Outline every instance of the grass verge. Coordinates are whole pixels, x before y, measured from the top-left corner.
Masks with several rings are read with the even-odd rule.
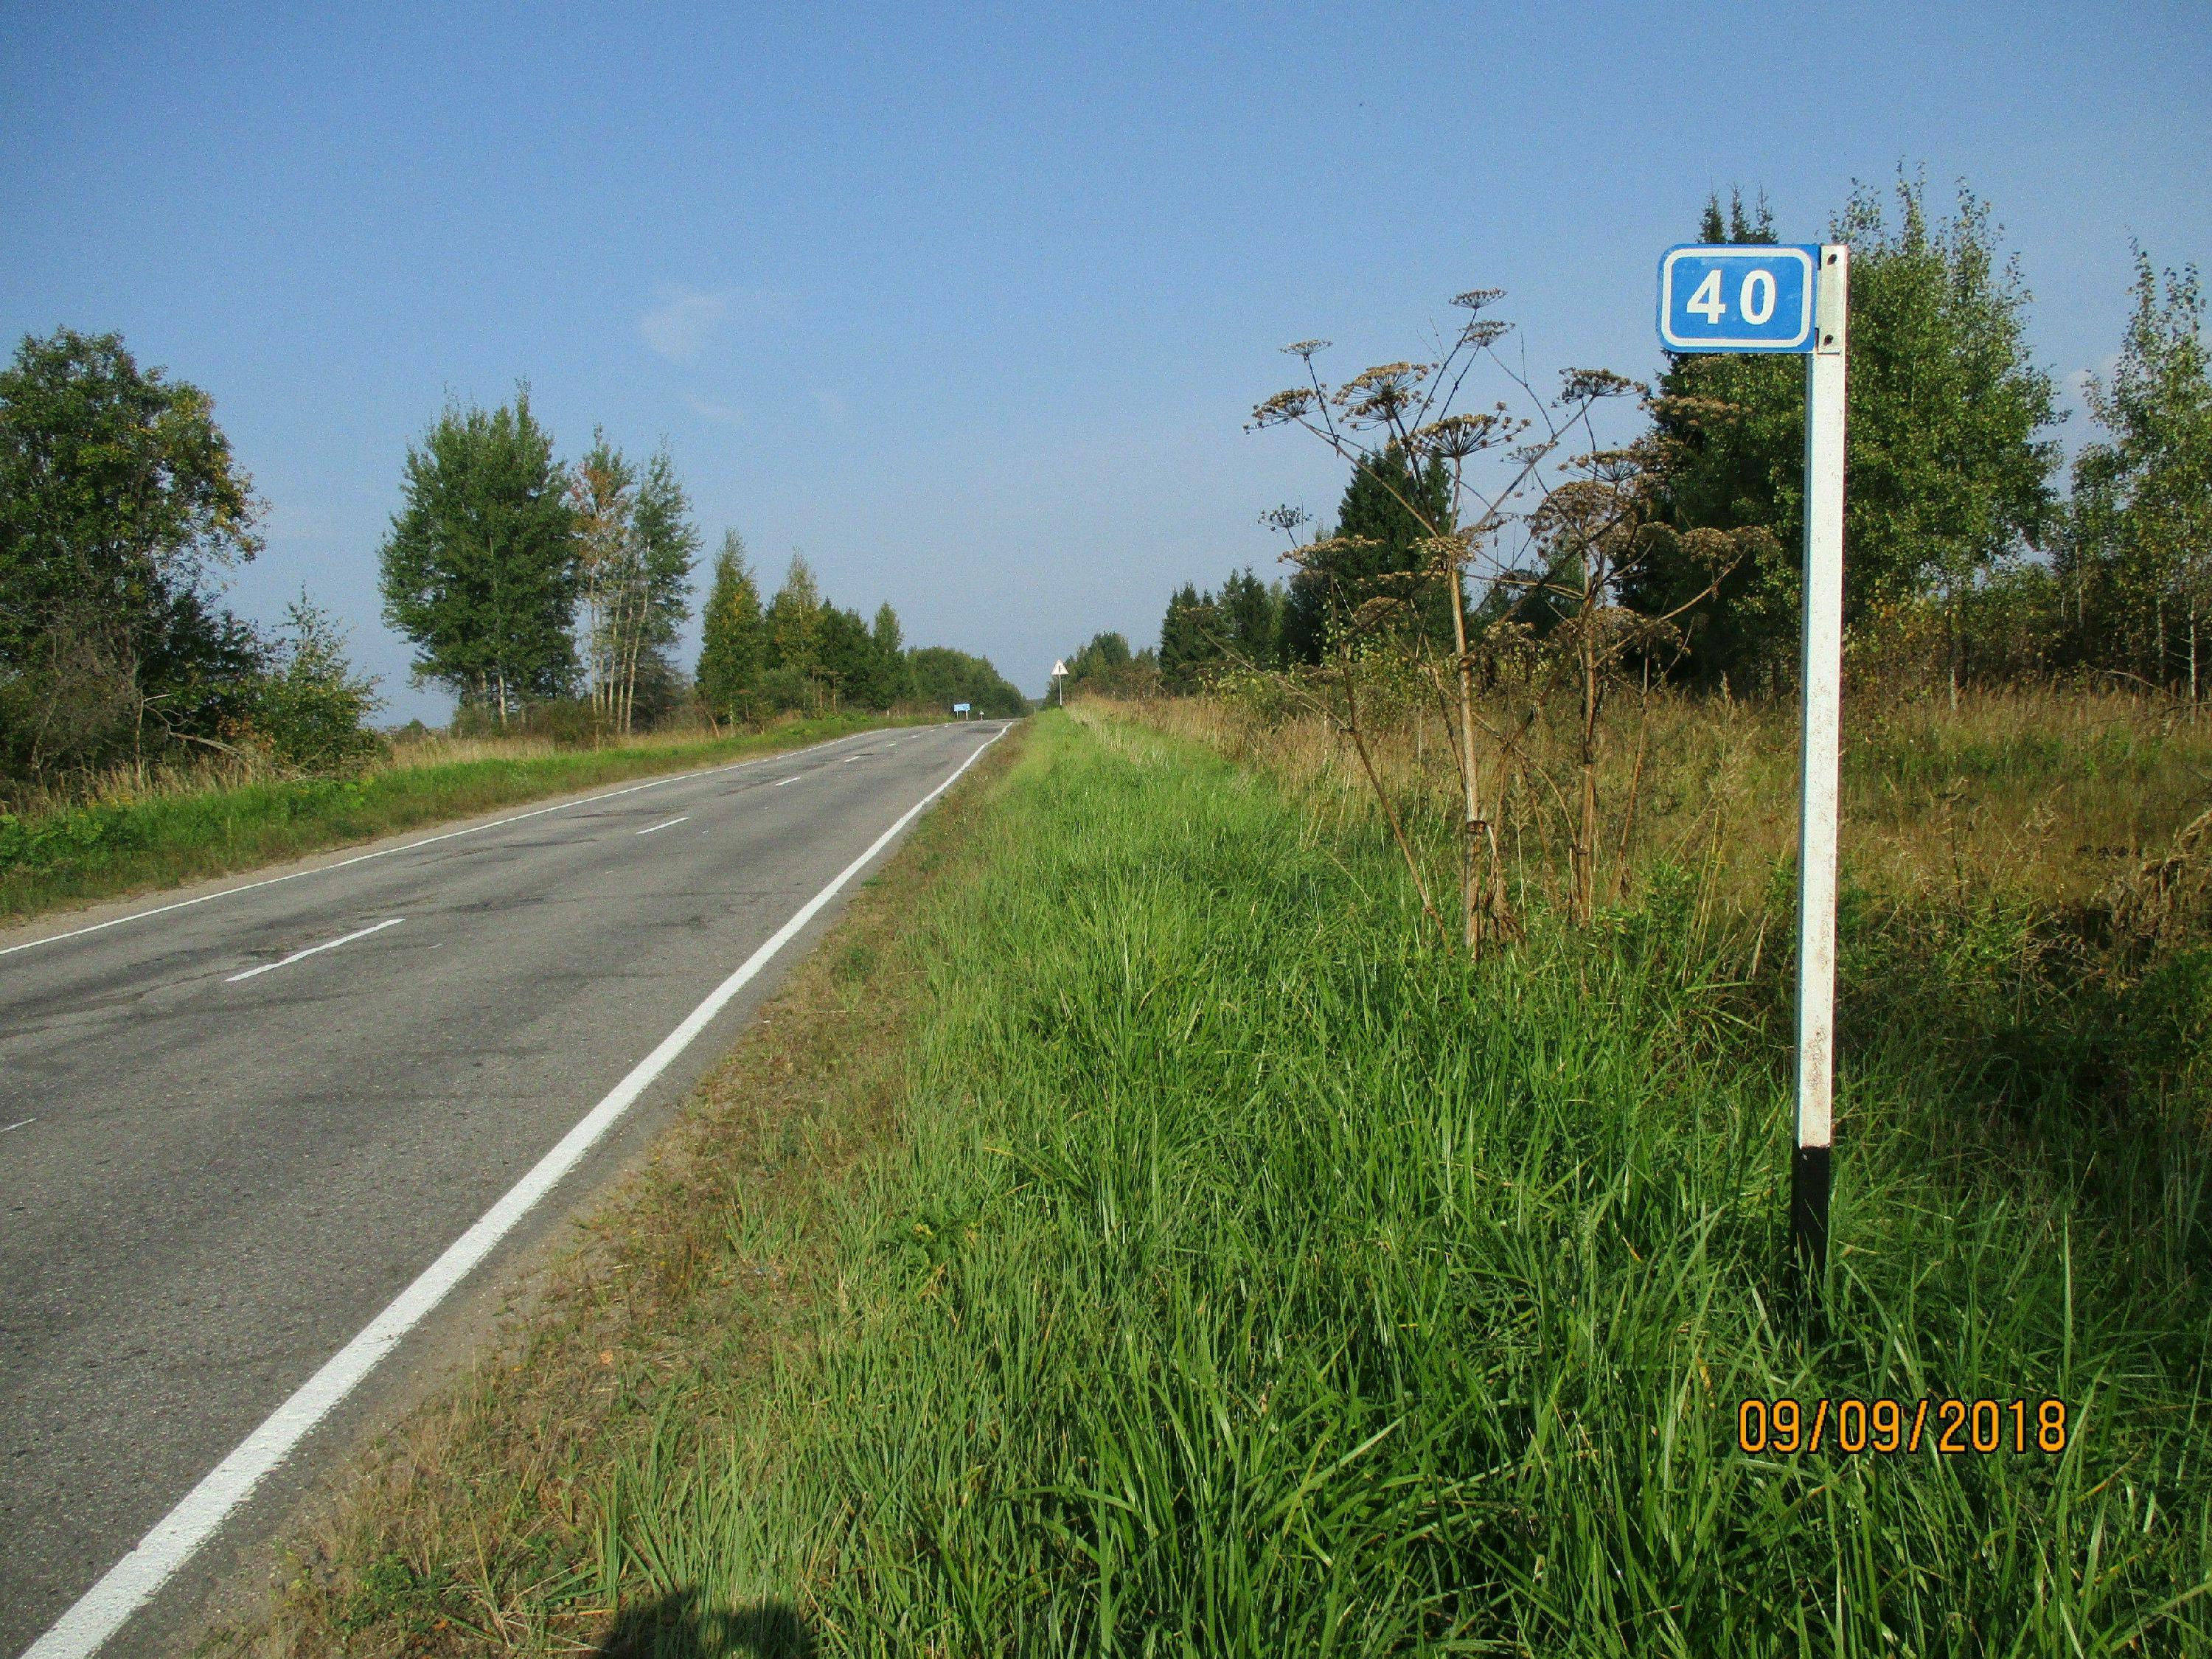
[[[456,1398],[432,1456],[395,1454],[269,1640],[283,1651],[720,1653],[1126,1651],[1745,1655],[2211,1653],[2212,1164],[2192,1100],[2097,1075],[2087,1012],[2075,1042],[1973,936],[1861,957],[1839,1143],[1833,1338],[1808,1346],[1775,1306],[1789,1121],[1781,1047],[1674,894],[1571,935],[1534,918],[1528,944],[1479,965],[1420,946],[1415,910],[1387,844],[1336,830],[1254,772],[1125,721],[1041,719],[1017,767],[954,805],[915,853],[945,864],[808,968],[815,1024],[882,1021],[860,1047],[800,1048],[740,1053],[728,1128],[691,1133],[692,1179],[659,1244],[617,1245],[534,1345]],[[1990,1399],[2065,1402],[2062,1450],[1741,1450],[1739,1401]],[[522,1401],[573,1398],[588,1376],[611,1401],[579,1436]],[[765,1174],[761,1147],[793,1149],[788,1189]],[[592,1355],[595,1310],[617,1337]]]
[[[87,805],[25,819],[0,814],[0,926],[57,908],[215,877],[529,800],[805,744],[878,726],[910,723],[854,714],[831,715],[726,738],[680,742],[651,741],[573,751],[518,745],[519,753],[482,752],[466,759],[386,765],[351,779],[260,780]]]

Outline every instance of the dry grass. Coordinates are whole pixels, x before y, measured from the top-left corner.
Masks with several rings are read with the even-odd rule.
[[[2105,693],[2033,690],[1973,693],[1954,711],[1936,699],[1887,702],[1864,696],[1846,705],[1843,853],[1844,882],[1890,906],[2004,891],[2057,911],[2107,903],[2212,803],[2212,720],[2191,724],[2167,702]],[[1611,707],[1599,775],[1602,821],[1598,890],[1618,904],[1640,902],[1662,872],[1694,872],[1703,903],[1755,927],[1795,865],[1798,738],[1795,706],[1630,691]],[[1484,707],[1483,781],[1522,901],[1557,904],[1565,867],[1564,798],[1573,796],[1569,723],[1500,697]],[[1319,714],[1249,697],[1173,699],[1129,707],[1145,723],[1264,767],[1304,793],[1340,823],[1372,817],[1373,797],[1347,744]],[[1458,787],[1438,715],[1401,704],[1377,722],[1371,741],[1379,770],[1449,885]]]

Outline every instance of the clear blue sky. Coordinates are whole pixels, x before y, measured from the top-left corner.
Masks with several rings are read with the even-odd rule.
[[[270,508],[268,550],[233,586],[238,608],[269,618],[301,586],[342,617],[399,719],[445,705],[406,686],[406,647],[378,621],[374,555],[394,506],[403,453],[448,396],[494,403],[525,378],[566,454],[600,425],[634,453],[668,441],[710,543],[738,526],[771,584],[799,549],[842,605],[895,604],[912,640],[981,651],[1034,692],[1054,656],[1103,627],[1151,641],[1171,586],[1274,557],[1258,513],[1286,498],[1326,513],[1340,474],[1296,434],[1241,431],[1249,404],[1286,380],[1284,342],[1325,335],[1340,372],[1412,352],[1452,292],[1503,285],[1534,361],[1654,370],[1650,293],[1656,252],[1691,235],[1708,191],[1765,188],[1786,240],[1817,240],[1852,183],[1923,165],[1939,197],[1962,176],[1992,204],[2034,291],[2033,349],[2060,375],[2107,363],[2124,317],[2130,235],[2163,263],[2212,262],[2212,20],[2200,3],[1503,6],[1006,8],[267,8],[0,4],[0,330],[119,330],[140,357],[204,386]]]

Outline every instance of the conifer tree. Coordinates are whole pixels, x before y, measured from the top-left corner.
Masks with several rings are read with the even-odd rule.
[[[1341,499],[1332,546],[1302,568],[1290,584],[1283,628],[1285,649],[1294,661],[1318,662],[1331,628],[1357,611],[1368,599],[1385,593],[1414,599],[1414,624],[1433,650],[1451,641],[1449,583],[1416,578],[1425,562],[1419,544],[1428,534],[1422,519],[1440,526],[1449,522],[1452,509],[1450,478],[1441,461],[1432,458],[1417,471],[1395,443],[1356,465]]]
[[[767,638],[759,591],[739,532],[727,530],[717,558],[703,621],[702,648],[696,672],[696,684],[701,699],[718,720],[735,720],[750,718],[755,712],[767,650]]]
[[[1206,671],[1223,659],[1224,652],[1218,615],[1212,594],[1200,592],[1194,584],[1187,583],[1172,595],[1163,624],[1158,659],[1162,683],[1171,691],[1187,693],[1200,689]]]
[[[906,662],[902,627],[894,608],[887,602],[878,607],[871,630],[878,671],[872,702],[887,710],[911,696],[910,677]]]
[[[1228,577],[1215,603],[1227,650],[1249,666],[1268,669],[1279,665],[1283,602],[1281,587],[1261,582],[1249,566]]]

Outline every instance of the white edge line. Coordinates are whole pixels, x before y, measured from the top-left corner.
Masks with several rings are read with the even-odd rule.
[[[235,983],[288,965],[302,959],[335,948],[400,924],[405,918],[393,918],[315,945],[295,951],[276,961],[263,964],[227,977],[225,983]]]
[[[35,1116],[19,1121],[0,1128],[0,1133],[9,1133],[37,1121]]]
[[[690,820],[690,815],[685,814],[633,832],[638,836],[648,835]]]
[[[790,750],[779,751],[745,761],[664,775],[606,792],[532,810],[487,823],[448,831],[277,877],[269,878],[114,918],[98,923],[0,948],[0,957],[93,933],[121,925],[266,887],[416,849],[444,841],[481,833],[538,817],[669,784],[767,763],[872,735],[872,729]]]
[[[386,1354],[436,1307],[526,1215],[579,1163],[653,1081],[773,958],[901,832],[1003,735],[1004,727],[974,750],[948,777],[904,813],[720,984],[510,1189],[356,1336],[257,1427],[21,1656],[21,1659],[88,1659],[198,1549],[325,1415],[351,1392]]]

